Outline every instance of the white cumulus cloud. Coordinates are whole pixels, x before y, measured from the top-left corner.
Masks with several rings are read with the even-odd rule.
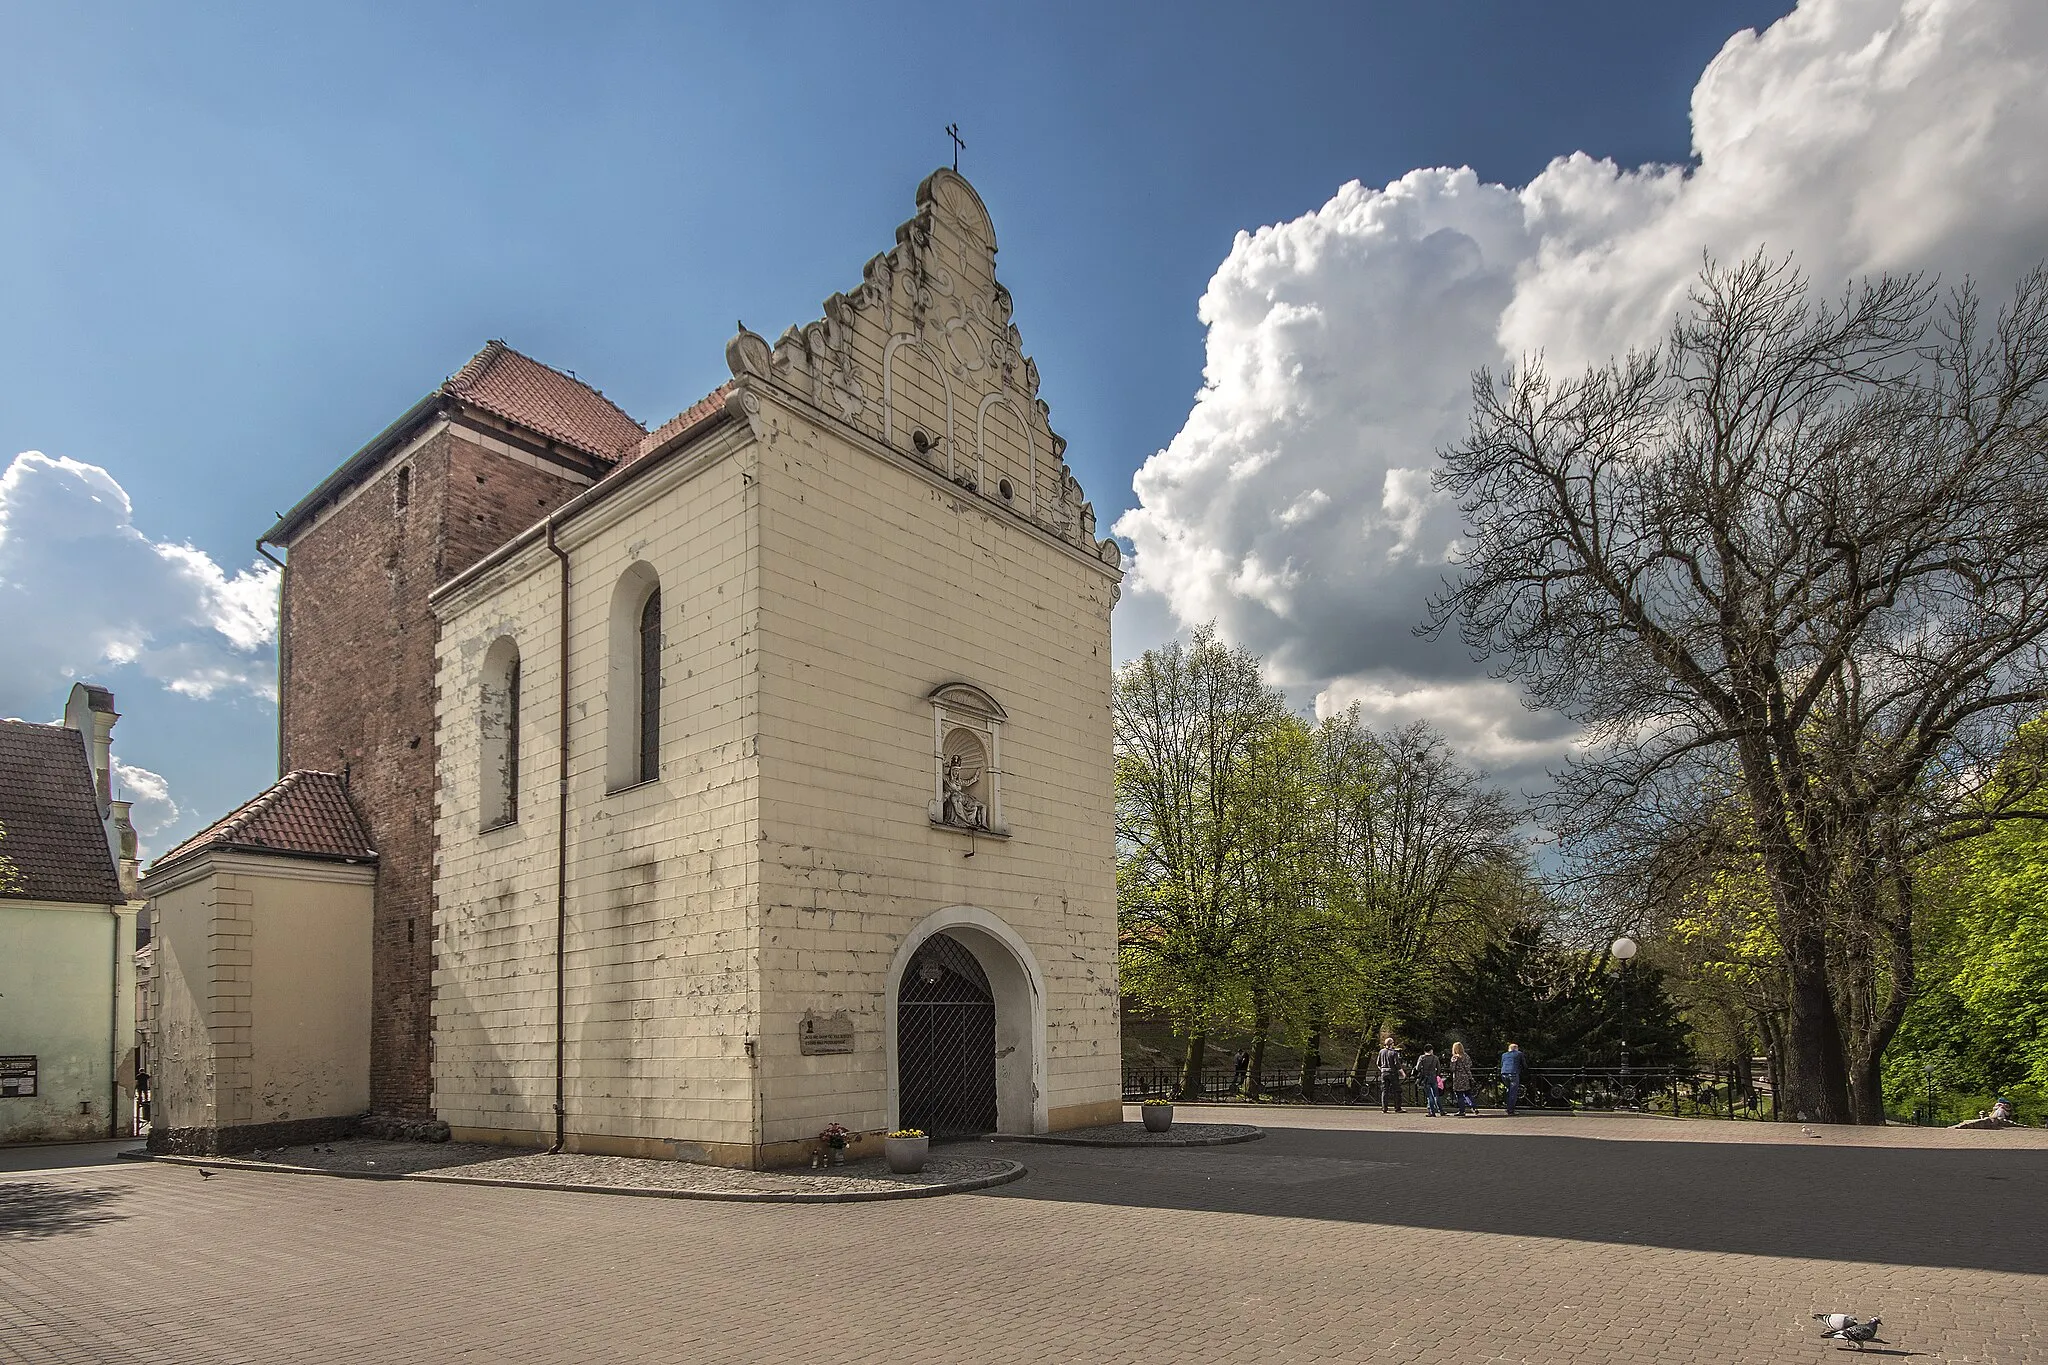
[[[120,484],[100,466],[31,451],[16,456],[0,475],[0,630],[7,642],[0,654],[0,706],[35,709],[72,679],[103,681],[106,669],[131,668],[175,692],[197,698],[240,692],[270,699],[275,693],[276,569],[260,560],[232,574],[190,544],[153,540],[134,525],[132,503]]]
[[[112,762],[115,791],[114,798],[131,802],[130,820],[145,848],[150,839],[172,825],[180,818],[182,811],[172,796],[168,780],[162,775],[145,768],[125,763],[115,755]]]
[[[1115,524],[1136,550],[1134,589],[1163,600],[1182,624],[1215,619],[1226,637],[1268,655],[1281,682],[1316,692],[1321,709],[1357,701],[1379,720],[1433,719],[1495,770],[1532,776],[1570,751],[1570,727],[1531,716],[1454,641],[1420,642],[1412,633],[1457,544],[1459,517],[1429,486],[1436,453],[1464,432],[1473,370],[1543,350],[1554,368],[1576,367],[1661,336],[1705,253],[1730,261],[1758,247],[1793,258],[1829,290],[1867,271],[1929,270],[1952,282],[1973,274],[1993,299],[2048,250],[2048,7],[2039,0],[1808,0],[1768,30],[1732,36],[1692,92],[1693,161],[1687,166],[1624,167],[1580,154],[1562,155],[1522,188],[1482,183],[1469,168],[1418,169],[1379,190],[1351,182],[1316,212],[1239,236],[1199,304],[1208,332],[1204,387],[1180,432],[1135,475],[1139,504]]]

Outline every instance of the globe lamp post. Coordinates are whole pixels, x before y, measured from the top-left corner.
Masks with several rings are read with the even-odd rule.
[[[1637,954],[1640,946],[1630,936],[1623,935],[1610,944],[1610,953],[1618,965],[1622,999],[1621,1084],[1624,1105],[1632,1110],[1636,1108],[1634,1093],[1630,1083],[1628,967],[1631,961]]]

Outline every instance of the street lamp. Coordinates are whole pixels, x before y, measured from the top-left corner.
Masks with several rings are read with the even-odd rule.
[[[1621,1084],[1623,1103],[1630,1109],[1636,1109],[1634,1093],[1630,1083],[1630,1063],[1628,1033],[1629,1016],[1628,1007],[1628,966],[1639,950],[1639,945],[1629,936],[1623,935],[1610,944],[1610,953],[1618,965],[1622,997]]]

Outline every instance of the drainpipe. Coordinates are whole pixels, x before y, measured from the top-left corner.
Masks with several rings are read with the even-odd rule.
[[[288,671],[289,627],[286,604],[287,599],[285,578],[289,567],[266,549],[266,540],[259,539],[255,547],[260,555],[275,565],[280,571],[278,639],[277,736],[278,773],[281,779],[285,773],[285,696]]]
[[[565,952],[567,913],[566,843],[568,828],[569,798],[568,766],[569,760],[569,621],[570,557],[556,542],[556,519],[552,514],[546,521],[546,546],[559,562],[558,641],[558,793],[556,899],[554,1055],[555,1069],[555,1137],[549,1153],[562,1152],[566,1143],[565,1012]]]
[[[108,1138],[117,1138],[120,1119],[120,1042],[121,964],[120,909],[109,905],[112,945],[110,960],[112,980],[110,994],[110,1093]]]

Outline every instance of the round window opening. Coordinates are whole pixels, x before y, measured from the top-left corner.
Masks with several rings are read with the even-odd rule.
[[[1008,479],[1003,479],[999,481],[999,490],[1001,497],[1007,500],[1013,498],[1013,487],[1011,483]]]

